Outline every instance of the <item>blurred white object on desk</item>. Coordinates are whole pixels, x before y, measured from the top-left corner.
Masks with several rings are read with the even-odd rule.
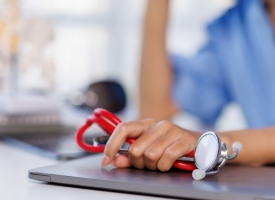
[[[0,133],[10,133],[33,132],[33,131],[38,132],[49,131],[59,129],[63,127],[61,119],[61,115],[62,103],[58,100],[50,97],[34,95],[30,96],[24,95],[26,96],[4,96],[0,97]]]
[[[51,46],[53,39],[54,32],[51,23],[45,19],[36,17],[24,19],[21,28],[21,53],[19,56],[19,64],[21,69],[22,75],[21,73],[19,88],[22,90],[34,89],[32,88],[39,89],[50,90],[54,88],[55,81],[54,78],[55,65],[54,64],[51,53]]]

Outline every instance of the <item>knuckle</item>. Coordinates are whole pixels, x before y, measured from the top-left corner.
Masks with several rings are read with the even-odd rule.
[[[159,126],[163,128],[169,128],[173,125],[172,124],[171,122],[167,120],[164,120],[159,122]]]
[[[146,118],[146,119],[139,121],[142,123],[147,125],[149,129],[152,125],[153,125],[157,123],[157,120],[152,118]]]
[[[129,124],[127,123],[122,123],[117,126],[119,126],[119,130],[123,132],[126,132],[129,128]]]
[[[152,123],[157,121],[153,118],[147,118],[141,121],[146,121],[151,122],[152,122]]]
[[[178,154],[175,149],[167,149],[164,153],[162,158],[162,162],[159,162],[158,164],[158,168],[159,170],[165,172],[163,171],[168,171],[172,166],[174,161],[177,159],[178,155]]]
[[[129,148],[128,150],[130,155],[133,157],[137,158],[141,156],[142,154],[141,150],[139,148],[132,144]]]
[[[174,160],[177,159],[177,155],[175,150],[171,149],[167,149],[164,153],[165,158],[170,160]]]
[[[154,149],[149,149],[151,150],[146,150],[144,155],[147,160],[154,161],[157,159],[157,151]]]

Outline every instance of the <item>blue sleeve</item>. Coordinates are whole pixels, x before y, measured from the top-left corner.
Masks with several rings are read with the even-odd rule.
[[[174,82],[172,90],[172,98],[179,108],[196,116],[204,123],[207,125],[213,125],[220,114],[224,106],[229,102],[230,98],[225,85],[225,81],[223,76],[222,67],[216,54],[214,46],[210,43],[201,50],[196,57],[191,59],[187,59],[181,56],[173,55],[171,57],[171,61],[174,72]]]

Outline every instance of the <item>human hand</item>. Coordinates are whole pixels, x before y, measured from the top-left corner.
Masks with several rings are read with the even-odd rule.
[[[102,167],[104,167],[111,163],[116,167],[123,168],[133,166],[139,169],[147,168],[151,170],[159,169],[161,171],[166,171],[170,169],[175,161],[181,156],[186,155],[194,149],[197,141],[201,134],[191,131],[185,130],[166,120],[158,122],[153,119],[145,119],[145,120],[122,123],[117,126],[106,145],[102,162]],[[133,144],[131,144],[128,150],[128,155],[121,155],[115,156],[127,138],[137,138]]]

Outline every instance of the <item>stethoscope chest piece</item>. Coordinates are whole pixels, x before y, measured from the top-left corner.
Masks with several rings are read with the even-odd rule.
[[[196,146],[195,151],[194,160],[195,164],[198,169],[194,170],[192,174],[193,178],[197,180],[203,179],[206,175],[215,175],[219,172],[219,168],[220,168],[225,165],[227,161],[233,159],[237,156],[239,151],[241,148],[241,144],[238,142],[234,142],[232,146],[233,146],[234,153],[233,154],[229,156],[228,148],[227,148],[226,144],[222,142],[217,134],[213,132],[205,132],[199,139]]]

